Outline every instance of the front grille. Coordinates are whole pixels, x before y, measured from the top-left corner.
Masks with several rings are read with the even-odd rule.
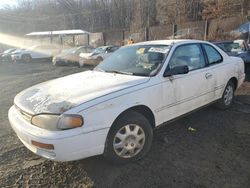
[[[31,122],[32,117],[33,116],[28,113],[22,110],[18,107],[15,105],[15,107],[22,116],[23,118],[29,122]]]

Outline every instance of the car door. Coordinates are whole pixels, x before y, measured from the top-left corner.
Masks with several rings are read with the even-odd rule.
[[[228,63],[230,62],[226,62],[223,58],[223,57],[218,50],[211,45],[209,44],[202,44],[203,47],[207,57],[209,66],[211,71],[213,71],[213,77],[215,81],[215,96],[214,100],[219,98],[221,97],[225,87],[232,74],[235,70],[235,68],[237,69],[237,67],[233,67],[235,66]]]
[[[214,94],[215,80],[213,76],[213,72],[207,64],[201,45],[197,43],[192,44],[187,44],[178,46],[174,51],[169,61],[167,69],[172,69],[173,67],[187,65],[189,68],[189,73],[180,75],[175,75],[164,78],[163,87],[163,103],[164,105],[161,109],[166,121],[179,116],[209,103],[214,99]]]

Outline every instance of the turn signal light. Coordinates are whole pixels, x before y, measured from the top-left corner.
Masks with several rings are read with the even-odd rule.
[[[40,148],[50,150],[54,150],[54,145],[50,144],[48,144],[37,142],[32,140],[31,142],[32,144],[33,145]]]

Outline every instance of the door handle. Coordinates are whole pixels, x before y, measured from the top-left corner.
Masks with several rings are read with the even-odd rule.
[[[212,74],[208,73],[205,74],[206,79],[208,79],[212,77]]]

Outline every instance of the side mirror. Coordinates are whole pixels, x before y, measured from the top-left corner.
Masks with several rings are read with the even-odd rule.
[[[189,69],[187,65],[182,65],[184,66],[178,66],[174,67],[171,69],[166,69],[166,71],[165,71],[163,76],[165,77],[181,74],[187,74],[189,71]]]

